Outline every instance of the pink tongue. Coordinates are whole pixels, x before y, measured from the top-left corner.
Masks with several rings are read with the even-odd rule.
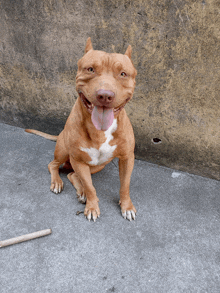
[[[106,107],[94,106],[92,113],[92,121],[97,130],[101,130],[105,131],[106,130],[112,125],[114,117],[113,109],[107,108]]]

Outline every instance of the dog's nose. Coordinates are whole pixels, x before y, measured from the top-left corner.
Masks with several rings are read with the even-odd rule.
[[[101,89],[97,91],[96,96],[97,100],[103,105],[109,104],[110,103],[114,100],[115,96],[114,92],[113,92],[109,90],[107,90]]]

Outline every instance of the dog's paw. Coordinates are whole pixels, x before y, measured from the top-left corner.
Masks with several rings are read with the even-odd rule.
[[[123,211],[125,212],[121,211],[122,213],[122,215],[124,219],[128,219],[130,222],[132,219],[135,220],[136,213],[132,210],[127,210],[129,211]]]
[[[60,180],[55,181],[57,182],[52,182],[50,188],[50,190],[56,194],[61,193],[62,189],[63,191],[63,186],[64,186],[63,182],[60,178]]]
[[[83,204],[87,203],[86,202],[86,197],[84,193],[81,194],[77,193],[77,197],[79,202]]]
[[[84,189],[79,178],[75,173],[76,172],[72,172],[68,174],[67,177],[73,185],[74,186],[76,190],[76,194],[79,202],[85,204],[86,202],[86,197],[84,193]]]
[[[123,202],[119,201],[119,205],[121,206],[121,212],[124,219],[128,219],[130,222],[132,219],[135,220],[136,214],[136,210],[134,206],[131,201],[131,200],[127,202]]]
[[[98,202],[88,203],[88,202],[87,200],[86,206],[84,212],[85,217],[90,221],[92,218],[94,222],[100,217],[100,211],[99,207]]]

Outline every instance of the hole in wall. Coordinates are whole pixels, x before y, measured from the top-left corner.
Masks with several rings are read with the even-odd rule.
[[[162,140],[158,138],[153,138],[152,141],[154,144],[158,144],[162,143]]]

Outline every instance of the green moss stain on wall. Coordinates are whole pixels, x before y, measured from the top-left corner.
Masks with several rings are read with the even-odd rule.
[[[220,5],[218,0],[203,0],[199,1],[189,0],[150,0],[70,1],[57,0],[35,1],[31,4],[26,1],[10,1],[2,0],[0,10],[1,39],[0,50],[0,110],[1,120],[23,127],[32,127],[56,133],[61,130],[77,96],[75,89],[75,77],[77,69],[77,60],[83,55],[86,39],[90,36],[96,49],[112,52],[124,53],[129,43],[133,49],[133,62],[138,71],[137,84],[133,99],[126,107],[135,131],[136,141],[136,157],[167,166],[214,178],[220,180],[220,159],[219,155],[220,137],[220,31]]]

